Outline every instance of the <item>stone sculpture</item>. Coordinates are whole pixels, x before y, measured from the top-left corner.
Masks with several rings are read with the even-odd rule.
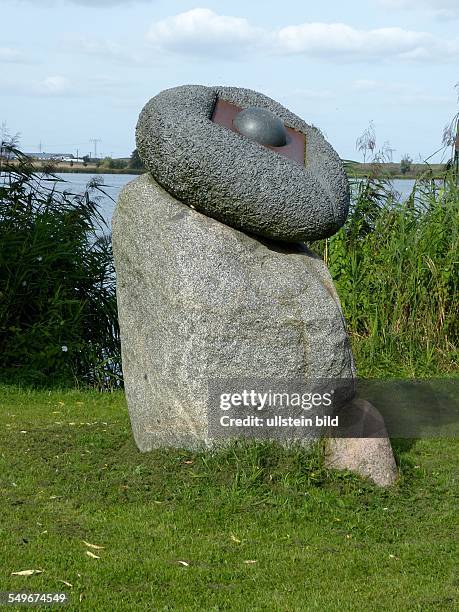
[[[208,433],[208,381],[220,378],[278,380],[317,378],[353,381],[355,369],[338,298],[326,265],[300,242],[330,236],[342,226],[348,213],[349,187],[340,158],[319,132],[276,102],[254,91],[239,88],[184,86],[162,92],[147,104],[140,115],[136,133],[138,150],[149,172],[127,185],[120,195],[113,221],[113,244],[117,276],[117,289],[125,388],[135,441],[142,452],[168,445],[191,448],[213,445]]]
[[[338,156],[316,128],[310,126],[279,104],[263,95],[246,89],[194,86],[167,90],[150,100],[141,113],[137,128],[137,144],[140,155],[155,180],[176,199],[215,219],[243,231],[282,241],[316,240],[332,235],[342,226],[347,216],[349,203],[349,186],[343,166]],[[305,136],[305,163],[300,164],[228,129],[211,119],[218,99],[242,108],[255,107],[273,112],[284,124]]]

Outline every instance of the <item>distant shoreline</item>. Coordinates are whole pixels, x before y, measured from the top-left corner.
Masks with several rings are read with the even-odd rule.
[[[375,178],[380,178],[402,180],[414,180],[428,176],[435,179],[440,178],[444,175],[446,168],[445,164],[420,164],[412,163],[409,170],[404,173],[400,172],[400,163],[363,163],[351,161],[345,161],[346,171],[349,177],[364,178],[371,176]]]
[[[429,174],[431,178],[441,178],[445,170],[444,164],[413,164],[408,172],[402,174],[400,171],[400,165],[395,163],[371,164],[367,164],[356,162],[345,162],[348,177],[361,178],[366,178],[369,176],[376,178],[381,178],[403,180],[415,180]],[[81,166],[72,166],[57,163],[52,170],[56,173],[90,174],[95,175],[99,174],[128,175],[140,175],[145,173],[146,169],[122,168],[111,168],[93,165]],[[34,164],[36,169],[39,171],[43,169],[43,164]]]
[[[146,170],[130,169],[108,169],[87,166],[89,167],[76,169],[66,168],[56,168],[54,172],[56,173],[71,174],[88,174],[95,175],[99,174],[112,175],[141,175],[147,172]],[[401,180],[415,180],[420,178],[425,173],[413,172],[402,174],[395,174],[384,172],[372,174],[375,178],[383,178]],[[348,170],[347,173],[348,177],[361,178],[366,178],[371,174],[362,170]],[[441,172],[434,171],[432,178],[441,178]]]
[[[112,169],[100,167],[93,166],[79,167],[62,167],[57,165],[54,170],[55,173],[62,173],[85,174],[115,174],[138,175],[144,174],[146,171],[142,169],[125,168],[121,169]]]

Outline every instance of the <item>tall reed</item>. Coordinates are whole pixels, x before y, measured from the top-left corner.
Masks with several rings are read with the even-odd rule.
[[[121,362],[111,241],[98,210],[102,186],[93,180],[82,195],[71,194],[49,168],[43,173],[36,173],[29,159],[11,144],[2,144],[0,157],[0,380],[42,385],[82,384],[105,388],[121,383]],[[407,203],[400,203],[389,179],[380,176],[379,172],[363,180],[353,180],[352,208],[345,226],[330,239],[313,244],[312,248],[324,258],[334,278],[346,317],[360,376],[427,376],[452,374],[458,371],[459,253],[459,198],[456,175],[452,167],[439,183],[427,176],[417,182]]]
[[[459,253],[459,195],[455,173],[451,169],[440,182],[431,180],[428,176],[416,183],[407,202],[399,203],[390,182],[384,178],[371,176],[361,181],[353,181],[353,204],[347,223],[337,234],[326,241],[313,246],[326,260],[337,287],[347,322],[360,375],[365,376],[431,376],[458,373]]]
[[[89,384],[100,388],[116,384],[120,376],[120,354],[115,292],[115,280],[110,236],[105,232],[104,223],[98,209],[102,187],[94,180],[82,195],[69,193],[64,182],[55,176],[50,167],[43,173],[36,173],[30,160],[11,143],[2,143],[0,154],[0,380],[39,385]]]

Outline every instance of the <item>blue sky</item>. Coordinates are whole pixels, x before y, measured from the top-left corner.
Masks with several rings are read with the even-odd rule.
[[[355,149],[355,140],[373,120],[379,145],[389,141],[396,162],[407,152],[416,160],[427,157],[441,146],[442,129],[457,111],[457,92],[454,87],[459,80],[459,0],[372,0],[313,2],[306,0],[263,1],[147,0],[0,0],[2,27],[0,46],[0,124],[5,121],[10,133],[20,132],[23,149],[37,152],[40,141],[45,152],[88,152],[94,148],[89,139],[100,139],[99,154],[128,156],[134,147],[134,130],[139,112],[148,99],[165,88],[187,83],[236,85],[259,90],[276,99],[314,125],[319,127],[343,158],[362,159]]]

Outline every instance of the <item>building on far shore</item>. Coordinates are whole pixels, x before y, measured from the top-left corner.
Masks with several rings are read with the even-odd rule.
[[[70,153],[52,153],[38,152],[40,153],[32,152],[28,152],[24,154],[36,160],[41,161],[60,161],[70,163],[70,162],[77,163],[83,163],[83,159],[80,157],[78,158],[74,155]]]

